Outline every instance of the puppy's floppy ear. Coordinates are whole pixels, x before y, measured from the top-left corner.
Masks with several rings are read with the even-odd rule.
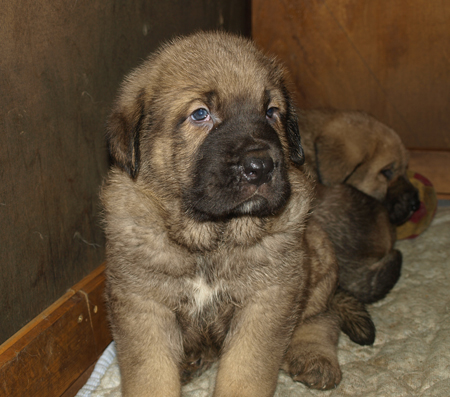
[[[315,159],[315,167],[317,171],[318,179],[322,184],[329,186],[347,182],[363,164],[365,159],[365,153],[350,139],[341,139],[333,134],[326,134],[318,137],[314,143]]]
[[[286,88],[284,88],[284,96],[286,103],[287,108],[286,113],[286,123],[287,137],[289,145],[290,155],[290,159],[297,165],[304,165],[305,159],[303,148],[301,144],[301,138],[298,125],[298,118],[293,104],[289,94]]]
[[[125,103],[125,101],[119,99],[113,111],[108,120],[106,136],[110,155],[113,163],[125,171],[134,179],[138,174],[140,162],[140,133],[145,116],[145,103],[144,96],[145,94],[142,90],[133,101]]]

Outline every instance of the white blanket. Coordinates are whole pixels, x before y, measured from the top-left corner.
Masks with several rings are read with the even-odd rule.
[[[396,244],[403,254],[403,268],[402,275],[397,285],[385,299],[369,307],[377,330],[376,342],[373,347],[362,347],[351,342],[345,334],[341,336],[339,344],[339,357],[343,374],[343,380],[337,389],[329,391],[313,391],[301,384],[293,382],[289,376],[280,371],[276,397],[315,396],[329,397],[346,396],[370,397],[375,396],[398,397],[396,396],[450,397],[450,208],[439,208],[431,227],[415,240],[400,241]],[[120,396],[120,377],[114,345],[112,343],[100,359],[90,379],[77,395],[81,397]],[[216,367],[214,367],[183,388],[183,397],[203,397],[212,396]]]

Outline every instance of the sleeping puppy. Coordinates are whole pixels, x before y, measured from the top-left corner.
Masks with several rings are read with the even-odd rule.
[[[299,112],[299,122],[306,159],[305,167],[317,181],[327,186],[345,183],[378,200],[387,208],[391,222],[395,225],[400,225],[407,221],[419,207],[420,203],[417,190],[409,181],[406,175],[408,160],[408,154],[398,135],[391,129],[366,113],[358,111],[312,110]]]
[[[371,303],[383,298],[392,288],[400,277],[402,262],[401,252],[393,249],[396,238],[394,225],[399,225],[407,221],[420,205],[417,189],[407,179],[406,173],[408,154],[399,137],[394,131],[367,114],[359,111],[312,110],[299,112],[299,124],[301,129],[306,160],[304,167],[318,183],[316,185],[317,197],[314,217],[327,232],[335,250],[339,266],[339,280],[341,288],[347,291],[365,303]]]
[[[278,62],[265,56],[248,40],[223,33],[198,33],[164,45],[126,78],[109,121],[107,134],[113,165],[102,189],[107,243],[106,295],[113,335],[116,342],[124,396],[180,396],[181,382],[213,360],[219,360],[214,396],[273,396],[280,366],[296,379],[314,388],[326,389],[335,387],[342,379],[336,352],[340,324],[356,300],[340,303],[340,294],[334,296],[338,277],[335,255],[326,234],[314,220],[307,220],[313,191],[309,178],[298,168],[304,161],[295,113],[286,84],[286,73]],[[359,318],[369,329],[362,342],[371,341],[370,318],[362,311]],[[340,313],[329,310],[331,301]]]

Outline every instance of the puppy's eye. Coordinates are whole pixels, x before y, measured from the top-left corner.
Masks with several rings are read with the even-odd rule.
[[[266,112],[266,117],[270,119],[271,119],[275,116],[279,109],[276,107],[270,107]]]
[[[393,176],[394,173],[392,169],[391,168],[387,168],[380,171],[380,172],[387,180],[391,180]]]
[[[190,115],[191,119],[198,122],[201,121],[207,121],[210,119],[210,115],[207,109],[203,108],[200,108],[196,110]]]

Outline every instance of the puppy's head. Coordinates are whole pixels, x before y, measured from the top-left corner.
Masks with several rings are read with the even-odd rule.
[[[418,192],[405,176],[408,162],[408,153],[398,135],[391,129],[374,118],[363,112],[338,112],[324,125],[321,135],[316,139],[315,148],[317,173],[320,181],[326,185],[332,185],[342,183],[350,184],[361,191],[385,204],[393,224],[400,224],[406,221],[419,206]]]
[[[115,164],[129,174],[132,179],[145,181],[161,199],[181,201],[185,213],[200,220],[218,219],[242,215],[264,216],[277,212],[288,199],[290,192],[287,170],[290,163],[302,164],[304,160],[295,112],[286,87],[286,77],[283,68],[273,59],[267,58],[248,40],[223,33],[199,33],[194,35],[178,39],[164,46],[128,77],[123,84],[120,95],[109,121],[107,135],[111,156]]]

